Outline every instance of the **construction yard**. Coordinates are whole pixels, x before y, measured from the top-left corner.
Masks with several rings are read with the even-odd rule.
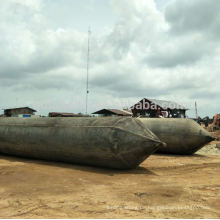
[[[125,171],[74,165],[61,163],[56,163],[5,156],[0,155],[0,218],[220,218],[220,151],[219,147],[220,141],[218,140],[205,147],[194,155],[190,156],[152,155],[140,165],[137,169]],[[214,135],[220,138],[220,132],[215,132]]]

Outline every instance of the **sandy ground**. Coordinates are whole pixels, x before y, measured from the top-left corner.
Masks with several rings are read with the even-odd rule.
[[[48,162],[10,157],[0,155],[0,217],[3,218],[220,218],[220,155],[206,155],[198,154],[193,156],[179,156],[153,155],[143,162],[140,167],[134,170],[126,171],[121,171],[90,167]]]

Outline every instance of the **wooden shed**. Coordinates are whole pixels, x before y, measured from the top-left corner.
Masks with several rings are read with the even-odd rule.
[[[160,100],[154,99],[144,98],[131,107],[132,112],[135,117],[139,116],[150,117],[166,117],[181,118],[185,118],[186,116],[186,110],[188,110],[188,109],[181,105],[177,103],[172,101]]]
[[[18,117],[20,115],[34,115],[35,113],[37,111],[29,107],[18,107],[20,108],[16,108],[4,109],[4,116],[9,117]]]
[[[98,111],[97,111],[91,114],[96,114],[100,116],[132,116],[132,112],[128,110],[111,109],[110,109],[102,109]]]

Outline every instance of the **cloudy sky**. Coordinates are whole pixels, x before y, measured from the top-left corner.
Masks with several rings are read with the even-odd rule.
[[[46,114],[50,111],[75,112],[85,112],[86,76],[87,39],[88,26],[91,26],[91,44],[89,84],[89,113],[104,107],[109,108],[119,108],[128,107],[145,97],[175,101],[191,109],[187,115],[194,116],[194,104],[197,100],[199,116],[211,116],[215,113],[220,112],[220,16],[220,0],[94,0],[3,0],[0,6],[0,98],[1,109],[20,106],[29,106],[37,109],[39,114]]]

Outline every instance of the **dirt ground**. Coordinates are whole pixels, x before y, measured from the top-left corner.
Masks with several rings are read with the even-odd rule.
[[[143,162],[140,167],[134,170],[126,171],[121,171],[90,167],[17,158],[4,156],[0,155],[0,217],[3,218],[220,218],[220,155],[211,155],[197,154],[193,156],[179,156],[153,155]]]

